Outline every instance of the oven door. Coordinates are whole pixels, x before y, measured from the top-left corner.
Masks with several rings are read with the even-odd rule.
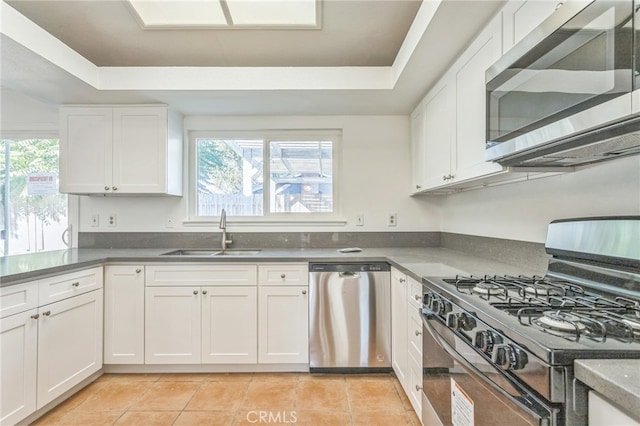
[[[489,425],[493,424],[524,425],[560,425],[559,410],[545,404],[478,353],[470,342],[450,329],[436,316],[423,313],[423,397],[422,419],[424,425]]]

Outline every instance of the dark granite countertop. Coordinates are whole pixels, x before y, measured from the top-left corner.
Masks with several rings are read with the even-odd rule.
[[[493,273],[508,274],[538,272],[543,271],[523,271],[520,267],[442,248],[416,248],[364,248],[362,252],[343,254],[332,248],[318,249],[262,249],[259,254],[251,255],[194,257],[190,256],[167,256],[161,255],[176,248],[142,249],[71,249],[21,255],[0,257],[0,285],[4,286],[80,268],[107,263],[136,262],[144,263],[159,262],[223,263],[228,262],[294,262],[298,261],[319,262],[335,262],[346,261],[353,262],[386,261],[417,279],[425,275],[436,276],[450,276],[459,273],[471,273],[478,274]]]
[[[599,359],[593,360],[575,360],[574,365],[575,377],[592,389],[605,397],[619,407],[627,411],[628,414],[636,420],[640,422],[640,359],[636,360],[625,360],[613,359],[609,360]]]

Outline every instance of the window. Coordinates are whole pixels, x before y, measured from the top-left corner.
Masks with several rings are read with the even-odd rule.
[[[59,139],[0,139],[0,185],[2,204],[0,215],[0,255],[30,253],[67,248],[63,240],[63,233],[66,239],[70,238],[67,232],[68,224],[68,201],[66,195],[58,193]]]
[[[274,219],[281,218],[315,218],[330,217],[336,214],[335,203],[337,195],[334,180],[336,169],[337,134],[322,133],[294,134],[283,132],[272,134],[254,132],[240,135],[196,133],[192,134],[192,168],[195,172],[192,178],[192,196],[191,217],[196,220],[218,217],[224,208],[228,216]]]

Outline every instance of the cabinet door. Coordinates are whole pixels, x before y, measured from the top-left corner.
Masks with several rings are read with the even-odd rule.
[[[451,171],[451,160],[454,117],[453,103],[455,99],[455,87],[447,75],[444,80],[438,84],[426,99],[425,108],[425,127],[424,131],[425,137],[425,187],[432,188],[446,184]]]
[[[309,360],[308,353],[308,301],[307,286],[271,287],[265,286],[259,288],[258,315],[258,363],[302,363],[307,364]]]
[[[257,287],[204,287],[202,291],[202,363],[243,364],[257,364]]]
[[[4,318],[0,323],[0,390],[0,424],[16,424],[30,414],[36,410],[36,385],[38,324],[36,315],[38,309],[35,309]]]
[[[61,109],[60,132],[60,193],[78,193],[82,194],[111,192],[112,172],[112,109],[103,107],[75,107]]]
[[[528,0],[524,1],[520,0],[513,0],[508,2],[503,9],[504,31],[503,39],[505,52],[515,45],[526,36],[555,11],[559,4],[564,2],[560,0]]]
[[[401,384],[406,388],[408,380],[408,362],[407,339],[407,293],[406,289],[407,285],[406,276],[397,270],[392,268],[391,275],[391,310],[392,342],[392,367]]]
[[[179,364],[200,363],[201,353],[201,296],[200,287],[145,287],[145,364]]]
[[[105,305],[104,319],[105,323],[104,330],[105,335],[104,342],[104,364],[144,364],[144,358],[144,267],[132,265],[107,265],[105,269],[105,285],[104,289]]]
[[[501,21],[499,18],[493,20],[465,52],[455,66],[456,104],[455,110],[456,126],[455,162],[451,172],[456,181],[464,180],[503,170],[501,165],[491,162],[485,162],[486,124],[486,99],[485,72],[494,62],[500,58],[502,50]]]
[[[411,118],[411,142],[412,180],[411,193],[419,192],[425,188],[425,175],[426,167],[425,163],[426,159],[425,148],[425,109],[422,101],[413,112]]]
[[[163,193],[167,191],[167,107],[123,107],[114,109],[113,126],[113,193]]]
[[[77,384],[102,368],[103,338],[103,297],[102,290],[97,290],[51,304],[39,308],[38,351],[37,408],[39,409]]]

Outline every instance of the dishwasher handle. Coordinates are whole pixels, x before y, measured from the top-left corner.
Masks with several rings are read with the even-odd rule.
[[[339,277],[342,278],[353,278],[355,279],[360,278],[360,272],[354,271],[346,271],[344,272],[339,272]]]

